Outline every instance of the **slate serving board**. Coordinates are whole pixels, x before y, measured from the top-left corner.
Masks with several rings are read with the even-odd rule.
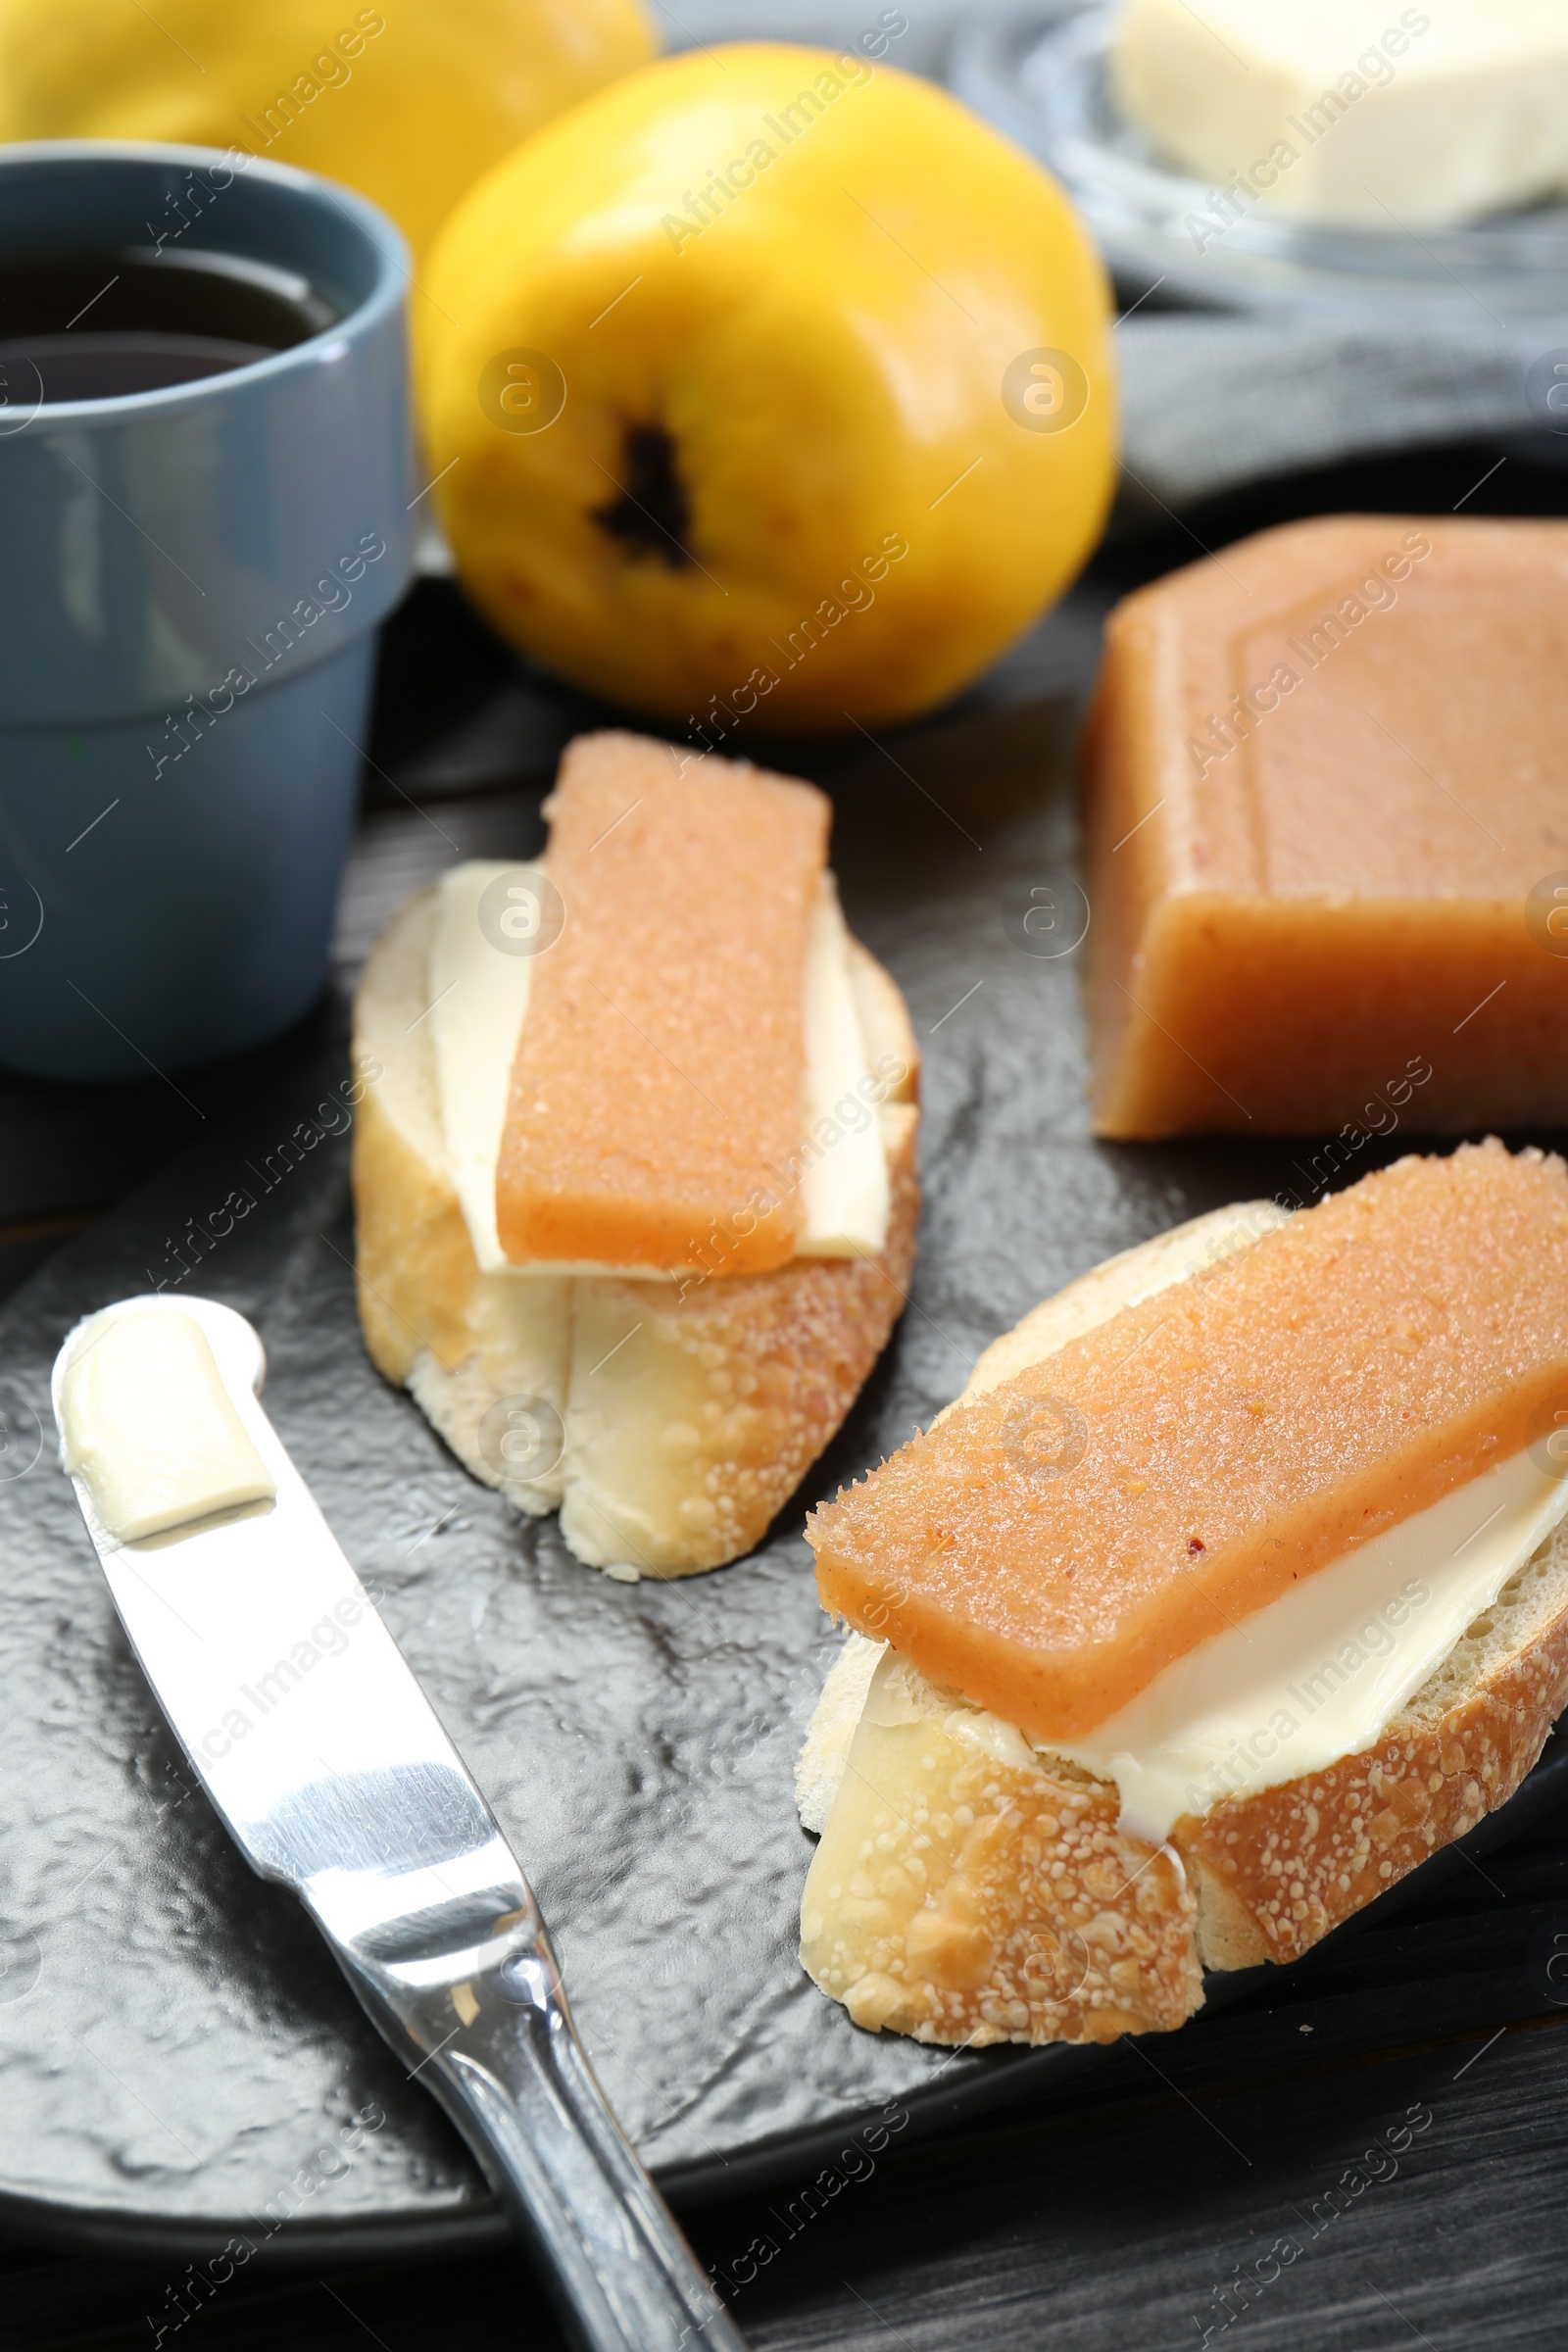
[[[1075,938],[1088,911],[1072,878],[1073,821],[1060,711],[1043,704],[996,711],[814,765],[839,804],[835,858],[852,922],[905,987],[926,1057],[925,1213],[911,1306],[840,1437],[755,1556],[677,1586],[614,1584],[572,1561],[551,1522],[520,1522],[462,1471],[407,1398],[387,1389],[363,1354],[354,1314],[347,1133],[328,1133],[283,1175],[281,1139],[342,1126],[346,1045],[319,1032],[271,1094],[194,1148],[32,1280],[0,1322],[0,2208],[21,2230],[193,2253],[230,2239],[314,2259],[497,2239],[503,2225],[441,2114],[383,2050],[293,1898],[254,1879],[207,1807],[123,1642],[54,1449],[47,1373],[76,1317],[172,1272],[172,1246],[241,1186],[259,1202],[188,1279],[252,1317],[268,1348],[267,1407],[525,1863],[553,1927],[579,2023],[612,2101],[647,2158],[677,2196],[748,2189],[869,2130],[895,2131],[1051,2085],[1093,2052],[942,2052],[860,2033],[798,1970],[795,1918],[809,1847],[792,1810],[792,1759],[837,1640],[814,1603],[804,1510],[902,1442],[958,1390],[981,1348],[1031,1304],[1106,1254],[1226,1200],[1314,1184],[1309,1147],[1211,1143],[1145,1150],[1096,1145],[1088,1132]],[[538,832],[537,794],[498,795],[464,851],[524,855]],[[1563,1788],[1550,1761],[1491,1831]]]

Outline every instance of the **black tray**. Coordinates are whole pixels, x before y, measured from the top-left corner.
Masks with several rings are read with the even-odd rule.
[[[325,1135],[190,1278],[257,1322],[270,1352],[269,1408],[355,1565],[384,1590],[384,1614],[524,1860],[555,1931],[578,2018],[612,2101],[666,2187],[681,2202],[747,2190],[846,2149],[858,2132],[908,2132],[1026,2094],[1036,2101],[1098,2054],[1070,2049],[948,2053],[859,2032],[798,1970],[795,1916],[809,1849],[791,1803],[792,1759],[836,1642],[814,1603],[804,1510],[903,1441],[959,1389],[978,1350],[1032,1303],[1105,1255],[1227,1200],[1311,1186],[1309,1147],[1217,1142],[1140,1150],[1095,1144],[1085,1106],[1070,785],[1062,707],[1029,700],[804,760],[836,794],[836,860],[852,923],[904,985],[926,1058],[925,1214],[911,1307],[842,1434],[755,1556],[681,1586],[619,1586],[572,1562],[551,1522],[521,1523],[466,1475],[363,1356],[353,1310],[346,1136]],[[54,1468],[47,1373],[63,1334],[81,1312],[167,1276],[181,1236],[304,1128],[341,1126],[342,1034],[319,1020],[266,1098],[200,1143],[37,1276],[0,1316],[0,1410],[39,1443],[0,1466],[0,2216],[21,2232],[112,2246],[204,2252],[242,2234],[258,2249],[317,2261],[499,2241],[502,2222],[437,2108],[380,2046],[295,1902],[250,1876],[185,1768],[121,1635],[68,1486]],[[461,852],[522,856],[540,839],[539,786],[448,804],[436,828],[410,812],[376,818],[361,842],[356,921]],[[1550,1749],[1524,1790],[1470,1842],[1491,1843],[1568,1792],[1568,1754]],[[1251,1990],[1257,1973],[1210,1982],[1211,2003]],[[1372,1915],[1457,1859],[1441,1855]]]

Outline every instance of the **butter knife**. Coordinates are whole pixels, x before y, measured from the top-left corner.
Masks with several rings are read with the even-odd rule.
[[[254,1870],[299,1893],[380,2035],[446,2109],[539,2266],[569,2334],[588,2352],[743,2352],[743,2341],[612,2114],[578,2039],[542,1917],[518,1862],[259,1402],[266,1358],[256,1330],[236,1311],[201,1298],[124,1299],[108,1313],[146,1308],[188,1314],[204,1331],[227,1394],[275,1485],[275,1500],[218,1513],[161,1536],[121,1544],[100,1523],[85,1479],[73,1481],[117,1610],[143,1671],[214,1806]],[[54,1365],[53,1400],[62,1427],[62,1377],[79,1335],[71,1335]]]

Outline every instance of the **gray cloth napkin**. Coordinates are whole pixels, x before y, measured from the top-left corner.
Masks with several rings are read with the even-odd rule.
[[[1522,331],[1495,326],[1339,325],[1330,319],[1176,313],[1129,317],[1117,330],[1122,378],[1124,465],[1130,492],[1172,507],[1261,477],[1392,448],[1536,431],[1544,451],[1568,461],[1568,316]],[[1555,384],[1563,404],[1555,414],[1546,401]]]

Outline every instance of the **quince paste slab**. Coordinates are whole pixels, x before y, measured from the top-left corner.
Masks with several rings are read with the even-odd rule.
[[[1106,1138],[1151,1139],[1188,1133],[1460,1132],[1568,1121],[1568,523],[1373,515],[1319,518],[1261,533],[1135,593],[1116,609],[1082,752],[1091,927],[1086,947],[1096,1130]]]

